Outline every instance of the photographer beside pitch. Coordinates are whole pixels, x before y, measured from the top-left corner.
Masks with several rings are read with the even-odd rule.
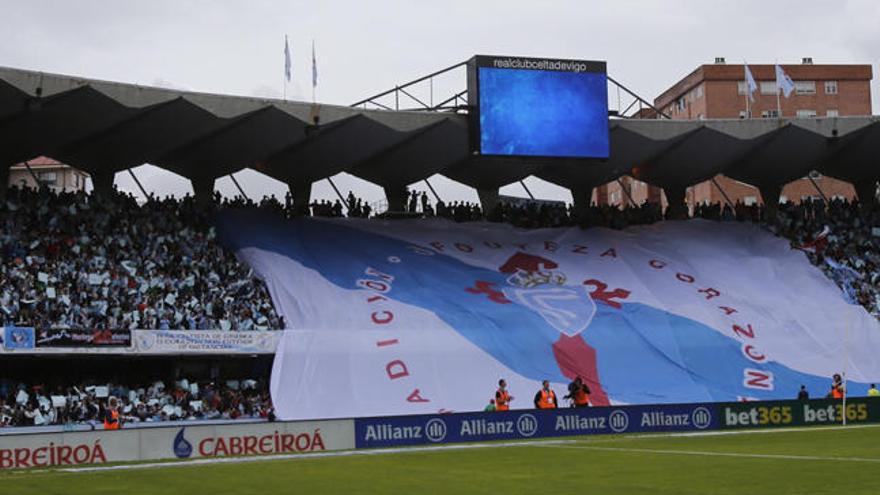
[[[579,376],[568,385],[568,394],[562,398],[571,400],[572,407],[576,408],[589,407],[589,397],[590,391],[589,387],[585,384],[580,376]]]

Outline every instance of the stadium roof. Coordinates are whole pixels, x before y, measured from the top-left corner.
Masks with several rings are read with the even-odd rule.
[[[682,188],[721,174],[757,186],[779,186],[817,170],[830,176],[855,183],[880,180],[880,117],[679,121],[619,119],[611,120],[611,158],[606,161],[552,159],[516,160],[469,156],[467,116],[452,113],[374,110],[328,105],[318,106],[319,126],[310,125],[315,110],[310,103],[197,93],[101,81],[0,67],[0,163],[11,165],[44,154],[95,175],[103,175],[150,163],[195,181],[214,179],[248,167],[288,183],[310,183],[344,171],[387,188],[399,188],[438,173],[479,189],[494,189],[531,175],[570,189],[598,186],[626,174],[664,188]]]

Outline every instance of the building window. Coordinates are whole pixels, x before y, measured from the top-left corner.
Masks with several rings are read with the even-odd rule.
[[[739,81],[737,84],[737,93],[740,95],[745,95],[747,91],[747,85],[745,81]]]
[[[796,94],[801,95],[810,95],[816,93],[816,86],[815,81],[795,81],[795,88]]]
[[[781,204],[783,204],[788,203],[788,199],[787,196],[783,195],[780,195],[779,202]]]
[[[704,94],[703,91],[703,85],[699,85],[696,90],[696,98],[702,98]]]
[[[772,95],[776,94],[777,88],[775,81],[761,81],[759,84],[761,95]]]
[[[773,109],[775,110],[766,110],[761,112],[761,117],[764,118],[778,118],[779,116],[778,110]]]
[[[739,113],[739,118],[743,119],[748,118],[748,112],[745,110],[740,110]]]
[[[838,85],[837,81],[825,81],[824,86],[824,90],[826,95],[838,95]]]
[[[839,115],[839,111],[836,109],[828,109],[826,112],[826,116],[829,117],[838,117]]]
[[[55,186],[57,183],[57,172],[40,172],[36,175],[41,183],[47,186]]]
[[[757,197],[755,196],[745,196],[744,195],[743,200],[744,205],[748,206],[752,206],[757,204]]]
[[[804,109],[800,109],[802,110],[797,110],[796,114],[797,118],[813,118],[817,116],[817,112],[814,110]]]

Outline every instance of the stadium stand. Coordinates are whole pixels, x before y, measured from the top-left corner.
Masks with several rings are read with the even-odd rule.
[[[7,381],[0,381],[0,427],[39,426],[101,423],[109,395],[118,399],[120,413],[125,423],[133,423],[187,420],[231,420],[256,418],[269,420],[274,418],[266,380],[243,379],[239,380],[193,381],[184,379],[167,382],[159,380],[146,384],[134,384],[89,382],[69,383],[65,386],[48,386],[42,383],[19,383],[12,385]]]
[[[216,243],[205,212],[197,210],[192,198],[153,200],[139,206],[133,197],[120,194],[99,201],[98,196],[11,188],[4,204],[0,204],[2,261],[0,271],[0,324],[9,325],[62,328],[222,329],[228,330],[275,329],[283,328],[265,289],[234,256]]]

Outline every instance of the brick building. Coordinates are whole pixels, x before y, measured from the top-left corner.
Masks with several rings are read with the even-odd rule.
[[[755,101],[747,103],[746,87],[743,64],[726,64],[723,59],[717,59],[715,64],[702,65],[679,81],[655,99],[654,106],[673,119],[699,120],[703,119],[796,117],[803,118],[871,115],[871,101],[870,86],[873,68],[869,65],[817,65],[807,58],[799,65],[781,65],[795,83],[796,88],[789,98],[779,97],[781,115],[778,114],[774,65],[748,65],[759,87],[753,95]],[[850,184],[813,172],[810,176],[785,185],[780,199],[797,202],[807,197],[821,197],[819,190],[828,198],[839,197],[853,198],[856,193]],[[756,188],[720,175],[715,177],[717,183],[732,202],[761,203],[761,194]],[[710,180],[687,189],[686,199],[688,204],[725,202],[723,194]],[[637,204],[646,200],[655,201],[662,199],[661,190],[624,176],[621,181]],[[596,200],[600,204],[625,204],[628,200],[619,183],[613,182],[597,188]]]
[[[72,192],[86,189],[86,180],[90,177],[86,173],[50,158],[41,156],[24,163],[13,165],[10,169],[8,181],[8,186],[14,186],[32,188],[38,188],[37,181],[55,192]]]

